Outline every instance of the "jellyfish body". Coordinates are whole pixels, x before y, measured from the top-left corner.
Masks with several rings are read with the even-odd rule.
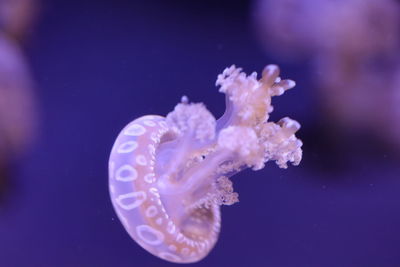
[[[22,52],[15,42],[0,32],[0,127],[0,169],[5,166],[12,160],[21,156],[27,151],[34,140],[37,128],[38,119],[37,112],[37,108],[32,77]]]
[[[247,76],[234,66],[226,69],[218,78],[217,82],[221,92],[226,94],[227,109],[224,115],[217,121],[202,103],[188,103],[186,96],[166,118],[159,116],[144,116],[133,121],[121,131],[112,149],[109,165],[109,186],[112,203],[121,222],[131,237],[142,247],[154,255],[168,261],[180,263],[187,263],[199,261],[207,255],[216,243],[220,229],[220,205],[230,205],[238,201],[238,194],[234,192],[229,177],[248,167],[258,170],[264,167],[265,161],[274,160],[281,168],[286,168],[289,161],[296,165],[301,161],[301,142],[294,135],[301,125],[287,117],[276,123],[268,122],[269,114],[272,110],[271,96],[280,95],[286,90],[294,86],[293,80],[280,80],[278,66],[270,65],[264,69],[261,80],[257,80],[256,73]]]

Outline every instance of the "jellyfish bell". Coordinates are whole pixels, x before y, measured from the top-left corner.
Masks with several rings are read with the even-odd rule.
[[[39,1],[35,0],[2,0],[0,3],[0,27],[1,31],[5,33],[9,37],[18,41],[23,41],[29,34],[32,27],[35,23],[38,11]]]
[[[109,163],[109,189],[112,202],[119,219],[130,236],[142,247],[157,257],[171,262],[184,263],[196,262],[207,256],[217,241],[221,223],[220,206],[233,204],[238,201],[238,194],[234,192],[230,177],[246,168],[261,170],[267,161],[275,161],[279,167],[286,168],[288,161],[297,166],[302,158],[301,141],[294,135],[301,125],[295,121],[285,117],[277,123],[268,121],[270,112],[272,112],[271,97],[280,95],[296,85],[293,81],[279,79],[279,67],[269,64],[264,70],[259,81],[255,72],[248,76],[239,68],[232,66],[219,75],[216,84],[226,96],[227,109],[222,117],[217,121],[202,103],[190,103],[186,97],[165,117],[149,115],[138,118],[127,125],[118,136],[111,151]]]
[[[0,157],[4,158],[9,157],[16,157],[25,151],[31,142],[35,132],[35,126],[37,121],[35,99],[33,91],[33,82],[26,62],[19,48],[13,41],[8,39],[4,35],[0,35],[0,58],[3,58],[0,62]]]
[[[306,59],[312,59],[316,56],[323,56],[337,54],[351,55],[355,57],[367,57],[371,55],[385,55],[396,52],[400,43],[398,34],[399,28],[399,3],[394,0],[352,0],[342,1],[320,0],[255,0],[253,7],[253,20],[257,35],[266,51],[272,56],[277,56],[281,59],[293,62]]]
[[[298,64],[306,60],[310,67],[307,71],[311,75],[309,81],[313,85],[317,97],[316,106],[319,111],[316,116],[320,125],[319,136],[328,139],[330,144],[336,143],[334,150],[341,149],[354,152],[358,150],[358,144],[362,144],[361,149],[368,147],[373,151],[378,147],[384,147],[386,151],[393,151],[396,155],[400,150],[400,127],[394,122],[399,120],[399,97],[400,93],[399,80],[400,59],[398,51],[400,47],[400,2],[395,0],[349,0],[343,1],[321,0],[256,0],[253,9],[255,26],[260,40],[270,55]],[[339,152],[333,153],[329,151],[329,155],[336,154],[341,156],[336,159],[341,159],[352,154]],[[360,142],[360,135],[367,139]]]
[[[14,41],[9,39],[0,33],[0,129],[0,196],[2,199],[9,188],[10,173],[9,170],[10,163],[20,158],[28,150],[32,143],[36,132],[37,116],[36,103],[33,91],[33,83],[25,60],[19,48]]]

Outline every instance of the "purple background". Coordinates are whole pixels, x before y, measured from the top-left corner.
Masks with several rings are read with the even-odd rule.
[[[220,116],[224,108],[223,97],[214,86],[217,74],[233,63],[244,68],[246,72],[259,71],[271,61],[263,52],[256,39],[250,19],[250,3],[246,1],[111,1],[43,0],[41,17],[27,51],[37,84],[37,93],[42,115],[41,132],[34,150],[13,168],[12,186],[6,202],[0,211],[0,266],[173,266],[143,251],[125,232],[112,208],[108,192],[107,161],[112,144],[120,129],[134,118],[147,114],[167,114],[185,93],[194,102],[204,102],[216,116]],[[289,115],[301,122],[303,127],[299,134],[304,142],[304,159],[300,166],[282,170],[270,162],[264,170],[256,172],[248,170],[234,177],[233,181],[241,202],[230,207],[222,207],[222,230],[219,241],[208,257],[195,266],[400,266],[400,167],[399,160],[383,149],[358,148],[355,152],[353,146],[336,149],[315,130],[318,113],[315,98],[304,75],[307,66],[286,66],[281,64],[282,76],[296,80],[299,86],[273,101],[275,106],[274,119]]]

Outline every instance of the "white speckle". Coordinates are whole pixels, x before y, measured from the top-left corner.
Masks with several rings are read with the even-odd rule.
[[[143,191],[139,191],[137,192],[133,192],[125,194],[119,195],[115,200],[116,202],[122,209],[127,210],[131,210],[140,206],[146,199],[146,193]],[[129,202],[125,201],[128,200],[129,200]]]
[[[156,219],[156,223],[159,225],[161,225],[163,221],[164,220],[160,217]]]
[[[137,156],[136,157],[136,163],[142,166],[146,166],[147,165],[147,161],[145,156],[143,155],[139,155]]]
[[[155,152],[155,146],[153,144],[149,144],[148,147],[149,152],[152,154],[156,153]]]
[[[161,232],[148,225],[140,225],[136,227],[136,231],[139,237],[140,238],[146,243],[153,246],[162,244],[164,240],[164,234]]]
[[[116,180],[126,182],[136,180],[138,175],[136,169],[131,166],[127,164],[122,166],[116,171],[116,176],[115,174]]]
[[[157,188],[153,187],[152,186],[149,190],[149,192],[158,198],[160,197],[160,195]]]
[[[135,124],[133,124],[129,126],[128,127],[124,132],[125,135],[134,136],[139,136],[143,135],[146,131],[145,127],[141,126],[143,125]]]
[[[156,132],[153,132],[150,137],[151,140],[155,143],[157,143],[159,139]]]
[[[144,176],[144,178],[145,182],[150,183],[150,184],[155,182],[155,177],[154,173],[150,173]]]
[[[146,216],[150,218],[151,218],[157,215],[158,214],[158,210],[157,210],[156,206],[152,205],[153,206],[148,207],[145,212]]]
[[[176,240],[178,243],[182,243],[184,240],[184,236],[180,233],[179,232],[176,238]]]
[[[192,247],[194,247],[194,243],[196,242],[192,241],[194,240],[188,239],[188,244]]]
[[[200,252],[204,252],[206,245],[202,242],[197,243],[199,244],[199,250]]]
[[[133,151],[138,147],[138,143],[135,141],[130,141],[120,144],[117,150],[118,153],[128,153]]]
[[[171,221],[169,221],[167,227],[167,232],[171,234],[173,234],[175,232],[176,228],[173,222]]]

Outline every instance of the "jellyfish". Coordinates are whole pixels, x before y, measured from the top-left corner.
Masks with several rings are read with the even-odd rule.
[[[0,201],[2,205],[4,193],[7,192],[10,176],[8,171],[13,161],[17,160],[28,151],[34,141],[37,132],[38,114],[37,105],[34,92],[34,87],[32,77],[22,52],[15,42],[0,32],[0,128]]]
[[[268,120],[272,110],[271,97],[281,95],[287,90],[296,86],[293,80],[284,80],[279,77],[279,68],[275,65],[265,66],[259,81],[255,72],[248,76],[234,65],[224,70],[218,77],[216,83],[220,92],[226,94],[226,111],[217,121],[202,103],[190,103],[186,95],[166,117],[155,115],[147,115],[134,120],[121,131],[116,140],[112,149],[109,162],[109,187],[111,200],[117,215],[129,235],[143,248],[152,254],[167,261],[178,263],[189,263],[196,262],[207,256],[217,241],[221,224],[220,205],[233,205],[238,200],[238,194],[234,191],[230,177],[244,169],[262,170],[267,161],[275,161],[280,168],[287,168],[288,164],[298,165],[302,159],[301,141],[294,136],[300,127],[299,123],[287,117],[275,123]]]
[[[339,148],[349,151],[359,150],[356,145],[361,137],[368,140],[369,148],[373,142],[399,155],[400,149],[400,126],[397,122],[400,118],[399,102],[400,98],[400,58],[398,53],[400,46],[400,2],[395,0],[351,0],[343,1],[321,0],[254,0],[253,16],[256,30],[265,50],[272,56],[300,65],[306,61],[309,66],[310,81],[318,98],[317,105],[318,110],[317,117],[321,126],[318,135],[322,138],[327,138],[330,144],[335,143],[335,150]],[[338,152],[342,159],[350,154]],[[327,119],[331,122],[325,128]],[[372,113],[371,110],[380,110]]]
[[[0,28],[3,33],[8,37],[22,43],[30,36],[32,28],[36,23],[38,12],[40,8],[40,1],[34,0],[0,0]]]
[[[317,60],[321,57],[333,60],[338,57],[349,57],[353,59],[346,64],[353,64],[357,60],[374,57],[391,56],[397,53],[400,40],[398,33],[399,29],[399,5],[397,0],[350,0],[346,1],[318,0],[306,0],[302,1],[292,0],[254,0],[253,18],[256,31],[260,40],[267,51],[281,60],[298,61],[305,59]]]

